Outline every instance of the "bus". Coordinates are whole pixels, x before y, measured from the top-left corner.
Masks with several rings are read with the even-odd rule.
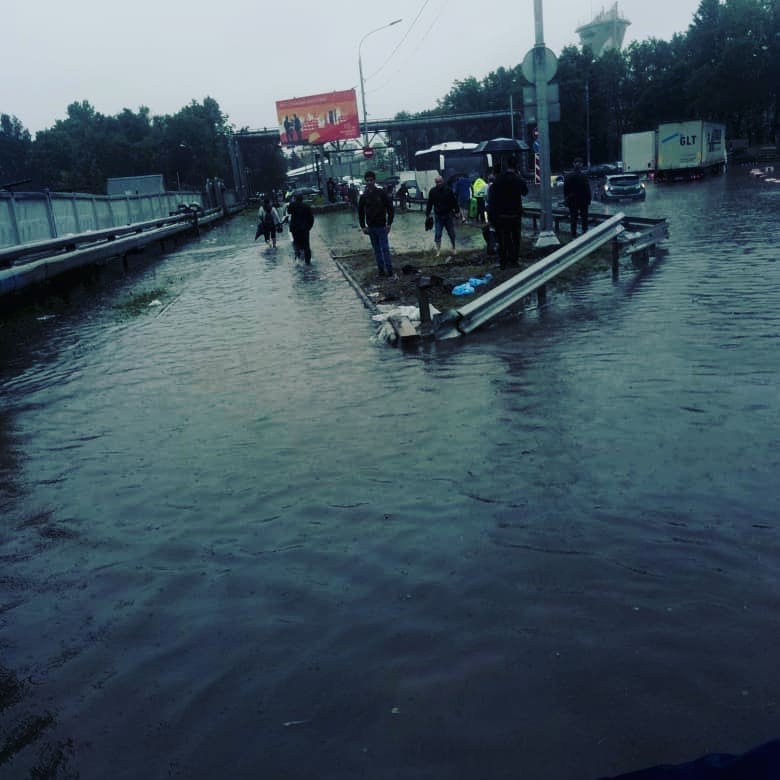
[[[445,181],[450,181],[455,175],[462,174],[472,176],[478,172],[481,176],[486,174],[486,160],[485,155],[476,150],[479,144],[475,143],[451,141],[435,145],[415,153],[415,177],[422,196],[426,198],[430,190],[435,184],[435,178],[440,175],[444,177]]]

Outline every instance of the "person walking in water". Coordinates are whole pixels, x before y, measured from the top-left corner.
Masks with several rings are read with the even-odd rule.
[[[258,229],[256,236],[257,238],[262,230],[265,239],[266,245],[271,245],[276,249],[276,244],[277,226],[281,226],[282,221],[278,211],[271,203],[270,198],[265,198],[258,212]]]
[[[434,217],[434,239],[436,256],[440,256],[440,249],[442,234],[445,230],[452,244],[452,254],[456,254],[456,241],[454,223],[454,217],[458,209],[458,201],[453,191],[446,185],[442,176],[435,176],[435,185],[429,192],[426,209],[426,217],[430,217],[432,210]]]
[[[376,177],[374,171],[366,171],[364,178],[366,186],[358,201],[358,216],[360,227],[364,233],[369,236],[378,268],[380,277],[389,277],[393,276],[392,260],[389,247],[388,237],[394,217],[394,208],[391,199],[383,189],[376,187]]]
[[[288,210],[290,220],[289,224],[294,246],[295,258],[299,259],[302,255],[307,265],[311,263],[310,231],[314,223],[314,216],[311,207],[304,202],[302,194],[296,194]]]
[[[573,162],[574,170],[567,175],[564,180],[564,200],[570,214],[572,238],[577,235],[577,222],[581,223],[581,233],[587,232],[589,217],[588,213],[592,198],[589,178],[582,172],[583,160],[578,157]]]

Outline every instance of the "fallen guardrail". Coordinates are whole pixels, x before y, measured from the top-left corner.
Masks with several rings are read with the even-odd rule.
[[[458,309],[452,309],[434,316],[432,323],[433,336],[438,340],[454,338],[467,334],[489,321],[517,302],[540,288],[571,266],[580,261],[605,244],[611,241],[625,229],[621,223],[624,218],[623,213],[618,213],[493,289],[488,291],[475,300]]]

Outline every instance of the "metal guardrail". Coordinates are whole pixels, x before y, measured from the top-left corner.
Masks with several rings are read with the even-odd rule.
[[[537,290],[561,273],[619,235],[624,229],[622,222],[625,218],[624,214],[618,213],[603,222],[536,263],[459,309],[452,309],[435,316],[433,320],[433,333],[437,340],[455,338],[469,333],[495,317],[523,298]]]
[[[181,204],[205,206],[202,193],[181,191],[146,194],[102,195],[42,191],[31,192],[0,189],[0,250],[53,239],[116,227],[162,218],[177,210]]]
[[[7,267],[24,262],[25,258],[36,258],[42,255],[53,254],[65,249],[74,249],[81,245],[115,240],[116,238],[131,234],[137,234],[152,229],[183,222],[191,223],[198,220],[198,213],[202,215],[220,211],[216,208],[204,213],[198,205],[197,213],[193,208],[182,208],[166,217],[76,234],[11,246],[0,250],[0,267]]]
[[[200,226],[221,218],[226,214],[224,209],[216,208],[203,211],[199,209],[173,214],[168,217],[136,223],[118,228],[113,228],[33,243],[0,251],[0,265],[7,257],[16,262],[6,268],[0,268],[0,296],[4,295],[47,280],[70,270],[113,257],[125,255],[129,251],[157,241],[162,242],[166,239],[189,229],[198,230]]]

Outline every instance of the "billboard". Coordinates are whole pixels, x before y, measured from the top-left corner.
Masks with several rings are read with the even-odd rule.
[[[351,89],[280,101],[276,101],[277,116],[281,141],[284,145],[307,144],[321,144],[334,141],[355,139],[360,136],[359,122],[355,89]]]

